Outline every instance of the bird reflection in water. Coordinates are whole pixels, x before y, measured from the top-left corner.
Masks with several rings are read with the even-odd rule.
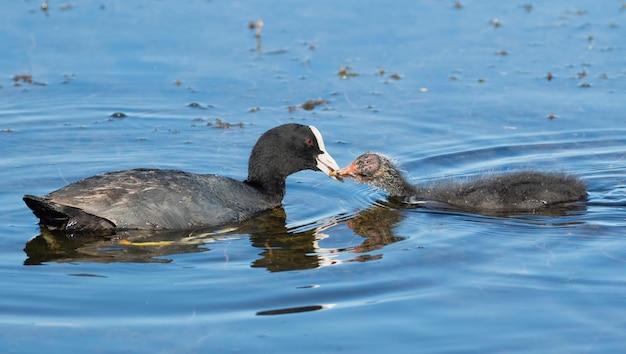
[[[250,262],[252,268],[264,268],[272,272],[311,269],[347,262],[361,262],[380,259],[382,254],[373,255],[368,253],[404,239],[393,234],[394,227],[402,218],[402,214],[394,209],[379,205],[375,205],[353,215],[343,215],[323,221],[302,231],[303,226],[291,231],[286,224],[286,216],[283,208],[276,208],[233,227],[226,227],[218,229],[185,231],[175,230],[154,231],[138,230],[120,231],[107,235],[70,234],[62,232],[55,232],[42,228],[40,234],[27,242],[24,250],[28,257],[25,261],[24,265],[36,265],[48,262],[102,262],[168,263],[172,262],[165,256],[210,251],[210,243],[249,237],[253,247],[260,249],[259,258]],[[344,223],[355,234],[364,238],[360,245],[335,248],[325,248],[320,246],[320,241],[333,235],[332,229]]]

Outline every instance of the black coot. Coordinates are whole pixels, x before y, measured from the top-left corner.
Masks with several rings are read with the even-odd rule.
[[[406,181],[402,174],[390,160],[382,154],[374,153],[366,153],[359,156],[348,166],[331,174],[339,176],[353,178],[358,181],[377,187],[387,192],[393,197],[416,197],[444,203],[451,207],[472,211],[537,211],[549,206],[568,203],[586,199],[587,194],[585,184],[575,177],[559,173],[548,173],[528,171],[522,171],[499,175],[489,175],[465,181],[454,181],[438,182],[423,186],[415,186]]]
[[[40,226],[53,230],[80,231],[94,231],[128,229],[186,229],[198,227],[214,226],[241,221],[263,211],[280,206],[285,192],[286,177],[301,170],[320,170],[328,175],[340,167],[325,149],[321,134],[315,127],[296,124],[285,124],[269,130],[262,135],[253,148],[249,159],[248,178],[243,182],[226,177],[212,174],[195,174],[176,170],[136,169],[106,173],[87,178],[69,185],[44,196],[25,195],[23,199],[27,205],[40,220]]]

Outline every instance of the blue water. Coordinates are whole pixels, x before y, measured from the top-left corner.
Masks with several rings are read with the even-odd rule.
[[[50,2],[45,12],[38,1],[14,2],[0,11],[0,152],[0,353],[128,352],[191,353],[222,352],[377,353],[392,350],[399,353],[522,352],[612,353],[626,351],[626,275],[626,132],[625,8],[621,1],[482,2],[406,1],[372,3],[321,1],[315,3],[192,1],[66,3]],[[40,233],[36,220],[20,198],[25,194],[44,194],[79,179],[105,171],[139,167],[172,168],[246,178],[248,153],[259,135],[275,125],[294,121],[317,126],[324,136],[327,149],[342,166],[364,151],[379,151],[395,158],[413,182],[525,169],[566,172],[580,176],[589,187],[589,201],[581,207],[547,215],[490,216],[422,209],[406,209],[387,203],[382,192],[348,181],[342,184],[310,171],[290,176],[282,209],[235,230],[207,230],[207,234],[125,234],[131,245],[108,239],[76,240]],[[329,100],[311,111],[287,109],[311,99]],[[259,38],[247,25],[263,20]],[[355,76],[340,77],[343,67]]]

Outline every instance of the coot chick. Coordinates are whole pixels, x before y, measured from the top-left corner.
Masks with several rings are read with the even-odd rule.
[[[357,181],[377,187],[387,192],[393,197],[410,197],[410,201],[420,198],[424,200],[445,203],[446,207],[479,212],[529,212],[538,211],[550,206],[585,200],[587,195],[585,184],[575,177],[560,173],[549,173],[529,171],[520,171],[506,174],[485,176],[465,181],[444,181],[422,186],[415,186],[409,183],[398,169],[386,156],[376,153],[366,153],[359,156],[348,166],[330,174],[353,178]]]
[[[58,230],[88,232],[107,230],[140,229],[186,229],[235,223],[249,218],[262,211],[280,206],[285,192],[286,177],[301,170],[316,170],[329,174],[340,167],[325,149],[321,134],[315,127],[296,124],[285,124],[269,130],[260,137],[254,146],[249,159],[248,178],[242,182],[228,177],[211,174],[197,174],[174,170],[148,169],[136,169],[105,173],[81,180],[43,196],[26,195],[23,199],[27,205],[40,220],[40,225],[51,230]]]

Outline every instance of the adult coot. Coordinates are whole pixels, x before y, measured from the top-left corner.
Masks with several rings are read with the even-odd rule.
[[[559,173],[548,173],[528,171],[522,171],[499,175],[488,175],[465,181],[454,181],[436,182],[429,185],[415,186],[406,181],[399,169],[386,156],[376,153],[365,153],[356,158],[349,166],[331,173],[333,175],[353,178],[358,181],[380,188],[387,192],[393,197],[411,197],[411,202],[420,197],[427,201],[443,202],[449,207],[472,211],[498,212],[537,211],[549,206],[584,200],[587,196],[585,184],[575,177]]]
[[[23,199],[27,205],[40,220],[40,226],[53,230],[80,231],[94,231],[128,229],[186,229],[198,227],[214,226],[241,221],[263,211],[280,206],[285,192],[286,177],[301,170],[320,170],[328,175],[340,167],[325,149],[321,134],[315,127],[296,124],[285,124],[269,130],[260,137],[253,148],[249,159],[248,178],[242,182],[227,177],[211,174],[195,174],[177,170],[137,169],[105,173],[78,181],[44,196],[25,195]]]

